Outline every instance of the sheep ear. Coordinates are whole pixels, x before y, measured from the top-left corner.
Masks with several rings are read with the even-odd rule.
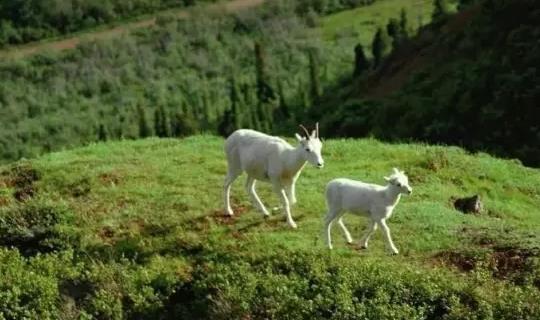
[[[298,134],[299,133],[295,133],[295,136],[298,141],[299,142],[301,142],[305,139]]]
[[[385,181],[390,182],[391,180],[391,178],[385,176],[384,179]]]
[[[396,168],[394,166],[393,171],[395,174],[399,174],[401,172]]]

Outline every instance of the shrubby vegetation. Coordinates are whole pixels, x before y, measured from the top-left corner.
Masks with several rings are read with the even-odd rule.
[[[328,133],[346,136],[372,135],[389,140],[409,139],[458,145],[474,150],[488,151],[498,155],[518,158],[528,165],[540,166],[540,127],[537,115],[540,96],[540,76],[536,67],[540,62],[540,48],[531,36],[540,32],[540,2],[528,0],[511,1],[502,0],[498,1],[462,1],[463,12],[448,17],[443,1],[437,1],[441,7],[434,12],[437,21],[425,27],[415,39],[402,43],[380,67],[363,79],[348,82],[345,89],[325,97],[328,107],[313,112],[314,117],[326,113],[334,114],[326,125]],[[336,101],[341,101],[341,108],[335,109]]]
[[[75,50],[61,54],[41,53],[27,59],[4,62],[0,67],[0,114],[3,126],[0,130],[0,159],[11,160],[98,140],[125,139],[152,136],[182,136],[200,132],[220,133],[225,135],[240,126],[275,132],[281,128],[291,127],[324,92],[324,88],[352,70],[350,58],[356,41],[353,37],[337,46],[323,42],[312,34],[317,31],[308,25],[309,17],[296,13],[303,3],[292,1],[273,1],[253,12],[244,12],[231,16],[210,16],[206,13],[195,14],[192,18],[181,20],[168,16],[159,17],[155,27],[137,31],[131,35],[108,41],[85,43]],[[327,4],[316,10],[326,14],[326,5],[335,4],[333,8],[345,8],[370,2],[321,1]],[[314,6],[317,1],[308,1]],[[310,11],[312,16],[318,13]]]
[[[0,5],[0,46],[11,44],[19,44],[91,28],[102,24],[109,23],[143,14],[151,13],[168,8],[192,5],[199,2],[215,2],[215,0],[107,0],[103,1],[95,0],[56,0],[52,1],[18,0],[1,0]]]

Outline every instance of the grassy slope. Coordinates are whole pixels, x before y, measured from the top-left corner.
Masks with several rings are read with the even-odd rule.
[[[473,240],[479,233],[498,242],[506,238],[521,246],[538,245],[540,220],[538,209],[540,205],[539,171],[518,166],[512,162],[499,160],[483,155],[476,157],[466,155],[461,149],[412,145],[387,145],[371,140],[340,140],[327,142],[323,151],[328,167],[320,171],[307,167],[298,183],[299,205],[292,210],[300,228],[296,231],[287,228],[281,214],[277,213],[267,222],[252,208],[243,189],[243,179],[239,179],[233,190],[234,203],[242,213],[229,227],[215,225],[212,234],[231,241],[231,234],[239,233],[242,242],[254,249],[287,247],[301,249],[309,249],[321,227],[324,205],[323,191],[326,182],[335,177],[343,176],[381,183],[383,177],[394,166],[404,169],[409,175],[415,194],[403,199],[390,223],[396,242],[403,254],[397,258],[385,257],[380,234],[376,235],[371,249],[358,253],[365,258],[398,259],[405,263],[426,262],[438,251],[482,247]],[[221,185],[226,166],[222,152],[222,140],[214,137],[194,137],[182,141],[172,140],[153,140],[99,144],[69,152],[53,153],[34,161],[36,167],[44,172],[43,189],[54,197],[67,199],[79,214],[78,223],[88,228],[93,241],[104,241],[97,236],[104,226],[119,230],[130,228],[131,222],[140,220],[172,228],[191,229],[195,219],[219,214],[221,210]],[[450,207],[449,197],[481,193],[488,213],[479,217],[459,214]],[[77,182],[82,176],[92,180],[92,191],[89,198],[73,198],[66,196],[67,186]],[[357,239],[365,223],[363,219],[348,216],[346,219]],[[268,185],[261,184],[259,188],[262,199],[276,206],[277,200],[271,193]],[[335,230],[338,254],[351,254],[350,249],[345,247],[340,232]],[[325,250],[320,242],[315,248]]]
[[[378,27],[385,27],[390,18],[399,18],[401,10],[405,9],[408,15],[409,27],[414,30],[418,29],[419,24],[426,24],[431,20],[432,4],[431,0],[384,0],[376,2],[372,5],[338,13],[323,18],[322,25],[322,32],[324,39],[332,41],[338,41],[343,35],[356,34],[359,41],[366,49],[370,48],[373,37]]]
[[[30,162],[42,175],[38,188],[40,196],[58,206],[69,206],[75,217],[72,224],[83,236],[75,251],[76,261],[65,255],[33,258],[24,263],[7,251],[0,249],[0,258],[8,275],[0,284],[6,290],[43,290],[42,286],[52,286],[42,297],[55,296],[56,283],[64,289],[64,281],[78,272],[84,280],[77,280],[73,284],[91,282],[93,287],[104,289],[92,299],[113,299],[102,294],[127,295],[122,301],[135,301],[118,310],[119,300],[111,300],[116,312],[169,312],[166,305],[177,301],[162,284],[191,280],[190,270],[211,268],[208,281],[224,290],[220,301],[234,302],[226,299],[243,299],[242,276],[251,281],[292,281],[301,274],[281,274],[278,258],[284,254],[309,270],[309,274],[317,274],[326,267],[314,263],[321,257],[331,265],[342,265],[344,269],[336,276],[361,277],[360,283],[349,280],[362,291],[382,285],[399,295],[418,281],[420,293],[435,296],[448,290],[468,290],[463,299],[474,293],[493,303],[513,304],[500,297],[505,281],[491,276],[496,270],[477,267],[474,272],[462,273],[456,269],[470,257],[490,255],[499,248],[526,250],[539,246],[540,171],[523,167],[513,162],[496,159],[483,154],[472,156],[457,148],[417,145],[391,145],[372,140],[326,140],[323,152],[327,165],[323,170],[306,167],[297,185],[299,203],[293,209],[293,215],[299,226],[297,230],[290,229],[279,211],[265,221],[249,202],[243,187],[244,177],[239,178],[233,189],[233,205],[238,214],[234,219],[222,217],[221,184],[227,166],[222,151],[223,139],[211,136],[197,136],[182,140],[158,139],[104,143],[64,152],[51,153]],[[348,177],[379,183],[394,165],[408,172],[414,191],[412,196],[403,198],[389,222],[400,256],[390,256],[385,253],[380,230],[375,234],[368,250],[359,251],[345,245],[339,228],[334,229],[335,250],[329,252],[316,237],[321,230],[324,207],[323,189],[328,180],[337,177]],[[479,216],[464,215],[452,209],[449,197],[481,193],[487,212]],[[503,290],[516,290],[522,308],[531,308],[538,289],[523,287]],[[346,216],[345,220],[356,241],[366,224],[365,218]],[[258,184],[259,195],[270,208],[278,204],[267,184]],[[228,267],[230,263],[244,265],[257,262],[259,270],[246,271],[230,279],[235,270]],[[11,190],[0,182],[0,203],[6,208],[13,204]],[[271,306],[286,313],[286,299],[277,307],[271,299],[258,307],[265,310]],[[206,291],[187,291],[189,296],[204,294],[190,300],[205,304]],[[93,306],[84,309],[100,318],[99,308],[107,307],[93,301]],[[280,290],[293,291],[304,281],[284,283]],[[76,197],[73,191],[84,185],[90,186],[88,194]],[[507,262],[512,272],[520,272],[524,265],[512,264],[513,254]],[[419,319],[423,306],[414,304],[403,308],[416,308]],[[35,270],[19,280],[17,274],[25,270]],[[63,303],[63,314],[70,313],[71,304]],[[260,273],[266,264],[277,269]],[[411,295],[405,301],[426,301]],[[373,304],[382,307],[388,302],[372,300]],[[394,290],[386,287],[394,281],[399,281]],[[151,297],[164,294],[159,303]],[[22,287],[21,280],[33,283]],[[16,300],[6,300],[7,307]]]

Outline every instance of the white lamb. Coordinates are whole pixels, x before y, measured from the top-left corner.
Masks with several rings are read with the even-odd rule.
[[[318,123],[310,135],[305,127],[301,126],[307,137],[296,136],[299,143],[297,147],[293,147],[283,139],[247,129],[241,129],[234,132],[226,139],[225,150],[228,163],[228,171],[224,184],[224,202],[226,215],[234,215],[230,203],[230,188],[235,179],[245,171],[247,174],[246,189],[256,207],[260,209],[265,217],[270,215],[255,191],[255,180],[266,181],[272,183],[273,189],[278,195],[284,208],[288,224],[294,228],[298,227],[291,217],[290,204],[296,204],[295,184],[306,161],[320,169],[325,165],[321,154],[322,144],[319,138]]]
[[[332,180],[327,184],[326,193],[328,212],[325,218],[325,228],[326,242],[329,248],[332,249],[331,236],[331,227],[333,222],[337,217],[339,225],[343,231],[348,243],[352,243],[353,240],[349,232],[343,223],[342,216],[348,211],[356,214],[368,216],[371,220],[366,232],[360,240],[360,244],[362,248],[367,248],[369,239],[379,225],[383,232],[388,249],[394,254],[398,254],[398,250],[393,243],[391,238],[390,231],[386,223],[386,219],[390,218],[395,207],[399,202],[401,194],[411,194],[412,190],[408,182],[408,178],[405,173],[394,167],[393,174],[389,177],[384,177],[388,184],[383,186],[342,178]]]

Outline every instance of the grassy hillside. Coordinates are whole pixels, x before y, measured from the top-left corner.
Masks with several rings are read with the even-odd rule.
[[[323,106],[313,112],[314,118],[325,117],[330,132],[344,136],[361,136],[370,135],[389,140],[410,140],[459,145],[471,150],[487,151],[502,156],[518,158],[528,165],[536,166],[540,165],[540,154],[537,147],[540,142],[540,123],[537,116],[540,78],[537,68],[540,48],[536,40],[540,27],[540,5],[539,1],[523,0],[515,1],[504,0],[500,1],[474,1],[457,14],[444,16],[426,27],[415,37],[402,43],[377,70],[367,73],[362,77],[342,82],[324,98]]]
[[[221,186],[226,167],[222,149],[223,139],[210,136],[196,136],[182,140],[158,139],[102,143],[70,151],[48,154],[32,161],[23,161],[2,167],[0,184],[0,318],[83,319],[184,319],[202,318],[225,319],[330,319],[374,318],[381,319],[506,319],[510,318],[535,319],[540,313],[540,231],[540,171],[523,167],[512,161],[499,160],[483,154],[471,155],[460,149],[421,145],[386,144],[373,140],[327,140],[323,152],[327,166],[322,170],[306,167],[297,185],[299,203],[292,209],[299,228],[290,230],[279,211],[265,221],[249,202],[240,177],[233,189],[233,201],[237,216],[233,219],[222,217]],[[349,177],[381,184],[393,166],[404,169],[410,178],[413,194],[402,199],[389,223],[400,256],[390,256],[385,253],[380,232],[376,232],[369,249],[360,251],[346,245],[338,228],[334,230],[335,249],[330,253],[316,237],[321,230],[324,211],[323,189],[326,183],[334,177]],[[486,209],[481,215],[465,215],[453,209],[450,197],[481,194]],[[356,241],[366,224],[365,219],[347,215],[346,221]],[[278,204],[267,184],[258,184],[258,192],[269,208]],[[26,201],[18,203],[13,194]]]

